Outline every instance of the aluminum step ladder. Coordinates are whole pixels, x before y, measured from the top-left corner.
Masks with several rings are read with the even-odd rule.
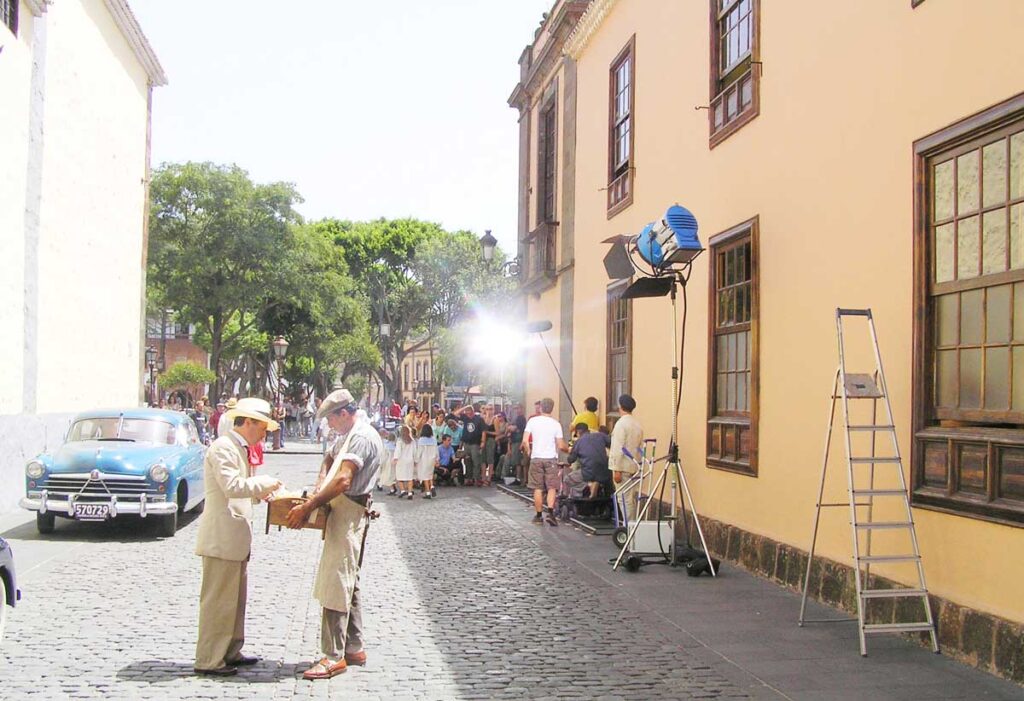
[[[816,510],[800,609],[799,625],[809,622],[857,621],[861,655],[867,656],[866,635],[888,633],[929,632],[933,651],[937,653],[939,649],[913,517],[872,313],[870,309],[840,309],[836,310],[839,364],[835,375]],[[857,601],[857,618],[810,620],[805,617],[808,592],[822,508],[849,507]],[[848,502],[823,502],[830,447],[836,411],[836,401],[842,399],[848,483]],[[848,317],[861,317],[867,320],[875,362],[874,374],[847,373],[843,320]],[[894,623],[865,623],[865,610],[870,599],[919,599],[923,608],[922,620]],[[917,586],[871,589],[870,567],[874,563],[910,563],[916,565]],[[894,553],[880,553],[872,549],[872,534],[876,531],[893,531],[907,534],[908,546]],[[851,423],[851,402],[871,401],[871,418],[869,423]],[[870,435],[870,452],[865,455],[854,455],[853,434]],[[877,498],[880,507],[900,512],[894,521],[873,519]],[[878,455],[878,442],[891,444],[890,455]],[[861,534],[865,537],[862,549]],[[879,417],[880,405],[884,413]]]

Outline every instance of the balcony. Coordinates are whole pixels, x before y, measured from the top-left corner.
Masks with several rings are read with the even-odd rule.
[[[523,292],[538,294],[554,285],[556,277],[556,258],[557,222],[546,222],[541,224],[528,235],[523,245],[525,253],[525,263],[520,270],[520,286]]]

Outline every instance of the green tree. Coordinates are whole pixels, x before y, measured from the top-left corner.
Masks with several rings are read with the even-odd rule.
[[[192,398],[196,398],[201,392],[204,385],[212,384],[217,377],[214,372],[196,363],[189,361],[181,361],[174,364],[163,373],[158,376],[157,380],[161,390],[167,392],[183,388]]]
[[[220,367],[225,348],[258,324],[268,309],[284,302],[295,294],[294,280],[289,277],[290,267],[282,264],[295,244],[293,226],[302,220],[293,207],[302,199],[290,183],[256,184],[240,167],[191,162],[182,164],[164,164],[154,172],[151,184],[151,203],[148,277],[151,293],[160,304],[176,308],[180,320],[196,324],[208,334],[211,365],[216,376],[213,393],[219,393]],[[234,319],[238,327],[228,329]]]

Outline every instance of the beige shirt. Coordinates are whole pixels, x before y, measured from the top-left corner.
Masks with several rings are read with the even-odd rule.
[[[623,454],[622,447],[628,449],[635,459],[640,460],[640,452],[643,441],[643,429],[639,422],[631,415],[625,414],[616,422],[611,435],[611,445],[609,457],[609,470],[631,474],[636,472],[638,468],[634,462]]]

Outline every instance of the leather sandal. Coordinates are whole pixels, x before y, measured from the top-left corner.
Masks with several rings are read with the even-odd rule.
[[[344,659],[347,664],[353,666],[365,666],[367,661],[367,655],[365,651],[361,651],[354,653],[346,653]]]
[[[303,673],[303,678],[308,680],[325,679],[329,679],[346,671],[347,667],[345,658],[333,663],[327,658],[323,658]]]

